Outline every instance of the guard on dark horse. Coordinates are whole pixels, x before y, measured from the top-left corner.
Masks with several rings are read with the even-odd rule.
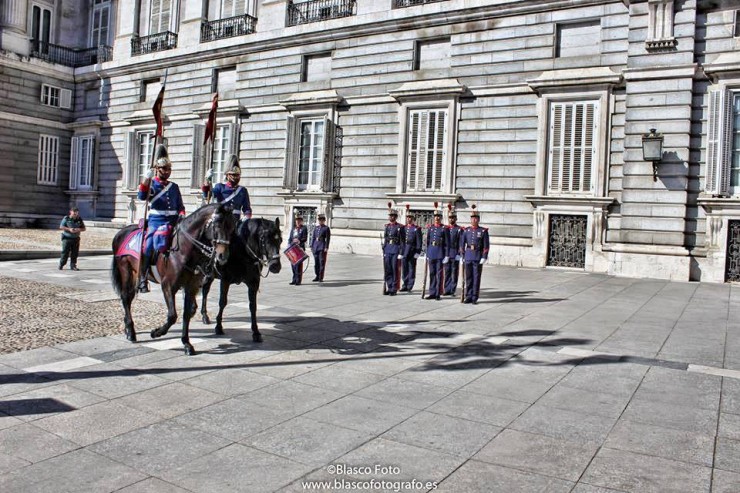
[[[162,337],[176,321],[175,295],[182,288],[184,292],[183,324],[181,338],[186,354],[195,354],[194,350],[189,341],[189,321],[196,308],[196,296],[206,274],[219,265],[224,265],[228,259],[230,241],[236,229],[236,220],[229,207],[221,204],[203,206],[187,217],[175,223],[171,249],[166,249],[171,240],[163,233],[172,231],[170,222],[164,220],[162,225],[152,229],[151,249],[144,252],[144,270],[150,271],[149,266],[155,267],[149,272],[140,272],[142,230],[135,225],[128,226],[117,233],[113,241],[113,257],[111,273],[114,288],[119,295],[124,309],[125,332],[128,340],[137,341],[131,312],[131,305],[141,278],[145,276],[161,285],[168,311],[167,319],[164,324],[151,332],[151,338]],[[157,170],[160,184],[169,176],[169,160],[159,156]],[[166,214],[152,216],[170,217]],[[156,236],[161,232],[164,239]]]
[[[280,249],[282,241],[279,219],[272,221],[260,218],[253,218],[241,222],[236,233],[232,239],[228,260],[224,266],[213,270],[213,274],[221,280],[219,302],[219,310],[216,320],[215,334],[223,334],[223,312],[227,304],[230,285],[243,283],[247,285],[248,291],[252,336],[254,342],[262,342],[262,337],[259,331],[256,317],[257,303],[257,293],[259,289],[263,268],[267,267],[267,272],[264,277],[272,273],[278,274],[281,268],[280,255]],[[206,300],[214,278],[210,277],[204,281],[202,289],[202,302],[201,311],[203,322],[207,324],[211,323],[207,313]]]

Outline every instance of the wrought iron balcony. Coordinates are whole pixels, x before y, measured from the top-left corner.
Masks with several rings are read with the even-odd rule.
[[[401,8],[419,5],[431,3],[435,3],[447,0],[394,0],[393,4],[393,8]]]
[[[80,67],[112,60],[112,47],[102,45],[97,47],[81,49],[70,48],[38,40],[31,40],[31,57],[38,58],[51,63],[55,63],[71,67]]]
[[[257,19],[247,14],[238,16],[201,23],[201,31],[200,42],[206,42],[221,39],[250,34],[255,32],[255,27]]]
[[[356,5],[356,0],[311,0],[299,3],[289,0],[287,8],[287,13],[286,26],[292,26],[337,18],[347,17],[355,15]]]
[[[145,54],[173,49],[177,47],[178,34],[167,31],[164,32],[142,37],[134,36],[131,40],[131,52],[132,56]]]

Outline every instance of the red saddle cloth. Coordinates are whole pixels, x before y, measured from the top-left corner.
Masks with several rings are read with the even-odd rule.
[[[138,259],[140,257],[142,236],[143,229],[136,229],[128,234],[115,253],[116,258],[117,257],[130,255]]]

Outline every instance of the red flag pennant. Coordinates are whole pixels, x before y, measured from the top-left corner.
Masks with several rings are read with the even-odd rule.
[[[208,140],[213,138],[215,134],[216,118],[217,109],[218,105],[218,93],[215,93],[213,97],[211,109],[209,113],[206,125],[203,145],[207,144]]]
[[[153,113],[156,124],[156,131],[155,136],[158,137],[164,136],[163,135],[162,106],[164,97],[165,87],[165,83],[163,83],[158,95],[152,108]]]

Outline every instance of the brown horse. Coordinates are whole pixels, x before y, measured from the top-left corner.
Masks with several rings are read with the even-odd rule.
[[[221,204],[211,204],[200,208],[184,219],[175,229],[172,249],[166,254],[158,254],[155,265],[160,278],[156,280],[150,272],[149,279],[160,283],[167,306],[168,314],[166,323],[151,332],[151,338],[163,337],[177,320],[177,314],[175,304],[175,295],[182,287],[184,294],[183,320],[181,340],[187,355],[194,355],[195,351],[189,340],[189,322],[196,309],[196,296],[205,275],[216,266],[225,264],[228,259],[230,240],[236,228],[236,220],[229,207]],[[136,342],[136,334],[131,313],[131,305],[137,291],[139,260],[135,255],[117,255],[120,246],[136,229],[137,225],[131,225],[118,232],[114,238],[112,246],[114,255],[111,268],[111,276],[114,288],[121,300],[123,306],[126,338],[130,341]]]

